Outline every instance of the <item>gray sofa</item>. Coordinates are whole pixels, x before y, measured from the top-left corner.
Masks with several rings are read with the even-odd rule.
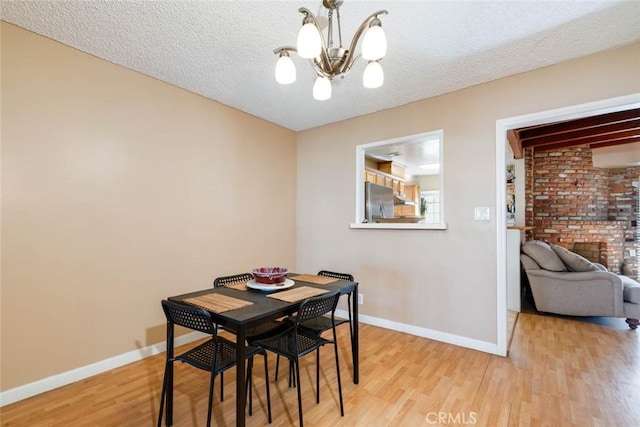
[[[609,272],[604,266],[589,261],[585,258],[568,250],[564,247],[535,240],[524,242],[522,248],[521,261],[529,281],[532,294],[537,310],[556,314],[576,316],[593,316],[626,317],[626,321],[631,329],[636,329],[640,322],[640,283],[628,277]]]

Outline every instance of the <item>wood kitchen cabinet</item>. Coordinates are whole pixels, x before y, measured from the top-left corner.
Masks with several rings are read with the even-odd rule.
[[[395,195],[396,194],[402,194],[400,190],[400,181],[396,180],[392,180],[392,187]]]
[[[393,189],[395,194],[405,194],[405,183],[403,179],[395,177],[380,171],[374,169],[366,168],[365,171],[365,182],[369,182],[384,186],[389,187]]]
[[[407,185],[405,188],[405,193],[406,197],[410,199],[416,203],[417,205],[419,204],[420,194],[420,186],[418,185]]]
[[[372,183],[377,184],[377,175],[376,173],[369,170],[365,170],[365,182],[369,182]]]
[[[382,162],[378,162],[378,170],[385,173],[398,178],[404,179],[405,175],[405,166],[395,162],[389,161]]]
[[[405,185],[405,197],[409,199],[415,203],[415,205],[398,205],[394,206],[394,216],[398,217],[401,216],[419,216],[419,211],[420,187],[417,185]]]

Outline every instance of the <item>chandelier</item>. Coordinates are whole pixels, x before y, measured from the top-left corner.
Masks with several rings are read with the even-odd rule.
[[[356,59],[355,48],[362,37],[362,44],[361,55],[368,63],[363,74],[363,85],[367,88],[376,88],[382,86],[384,79],[383,71],[379,61],[385,56],[387,45],[386,37],[378,17],[387,14],[387,10],[381,10],[372,14],[362,22],[358,28],[348,49],[343,48],[340,20],[340,10],[343,0],[323,0],[323,5],[328,11],[328,30],[325,42],[316,17],[307,9],[303,7],[298,10],[304,15],[301,28],[298,34],[296,47],[285,46],[274,49],[274,53],[279,55],[276,65],[275,73],[276,81],[282,84],[290,84],[296,80],[296,68],[289,54],[296,51],[299,57],[310,59],[317,76],[313,89],[313,97],[317,100],[328,100],[331,96],[332,89],[331,82],[337,76],[343,78],[351,69]],[[338,46],[334,42],[334,13],[337,23]]]

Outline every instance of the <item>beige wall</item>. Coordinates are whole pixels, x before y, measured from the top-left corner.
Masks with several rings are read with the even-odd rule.
[[[640,165],[640,142],[636,143],[606,147],[592,150],[593,165],[596,167],[616,168]]]
[[[296,137],[295,133],[207,99],[80,52],[2,22],[2,189],[1,390],[6,390],[164,340],[164,319],[160,305],[161,298],[210,286],[215,276],[247,271],[260,264],[277,264],[295,268]]]
[[[364,295],[362,314],[495,344],[497,340],[496,253],[496,180],[504,177],[496,177],[496,120],[603,99],[640,92],[640,43],[630,46],[522,74],[400,107],[298,133],[298,154],[297,265],[301,271],[312,271],[324,266],[352,272],[360,283],[360,290]],[[355,145],[430,131],[444,129],[444,193],[448,231],[349,229],[349,223],[354,222],[355,172]],[[474,207],[491,206],[492,220],[488,222],[474,221]],[[393,81],[387,81],[384,90],[393,90]]]
[[[424,175],[419,177],[419,183],[421,191],[432,190],[438,190],[440,183],[440,175]]]

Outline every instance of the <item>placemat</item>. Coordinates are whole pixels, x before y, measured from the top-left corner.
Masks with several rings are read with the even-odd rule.
[[[250,288],[247,287],[247,283],[249,283],[245,281],[243,282],[237,282],[231,283],[224,285],[225,287],[234,289],[242,291],[246,291]]]
[[[303,274],[297,276],[291,277],[297,281],[302,281],[322,285],[324,285],[338,281],[339,279],[335,278],[315,275],[307,274]]]
[[[219,313],[252,305],[252,302],[239,299],[217,293],[212,293],[204,295],[185,299],[184,302],[188,304],[196,306],[215,313]]]
[[[278,299],[283,301],[293,303],[301,301],[306,299],[324,294],[329,292],[329,290],[321,289],[306,286],[302,286],[286,291],[279,292],[268,295],[266,297]]]

